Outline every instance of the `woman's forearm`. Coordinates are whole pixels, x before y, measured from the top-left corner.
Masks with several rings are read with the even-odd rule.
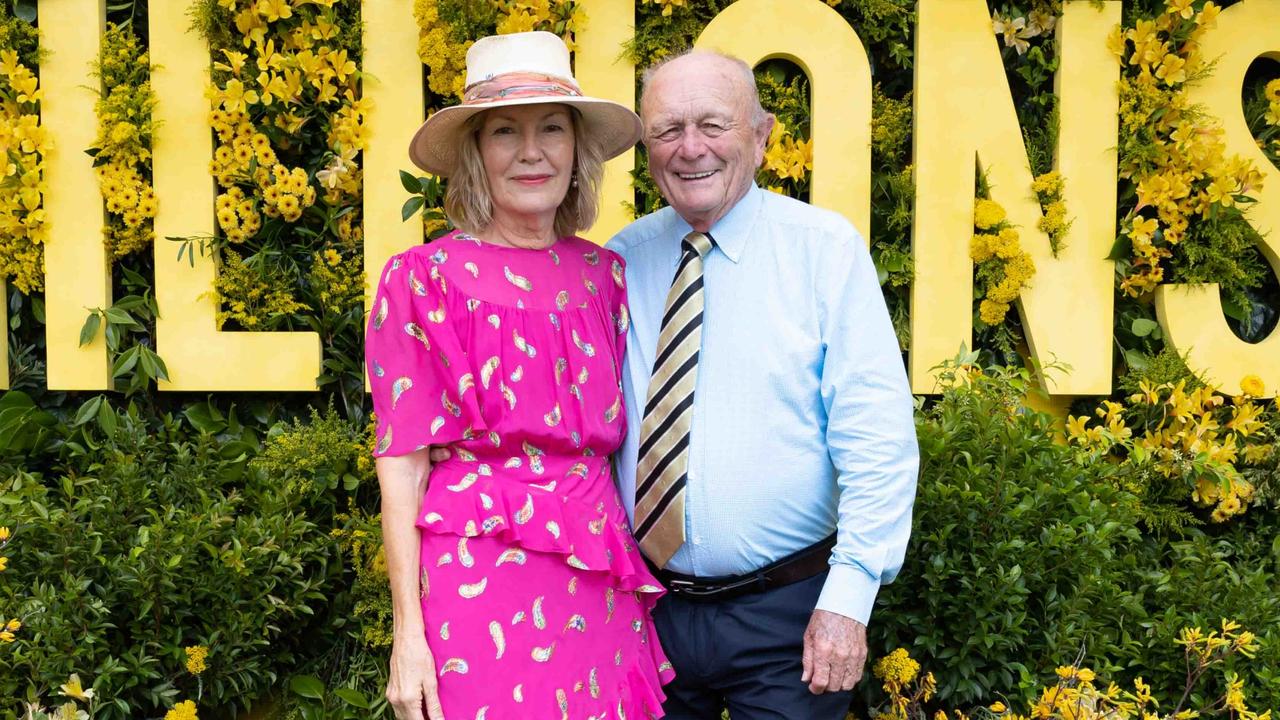
[[[426,449],[404,456],[379,458],[376,464],[381,493],[383,541],[392,598],[394,632],[397,637],[403,634],[422,636],[424,628],[420,602],[419,558],[420,546],[420,532],[415,525],[430,465]]]

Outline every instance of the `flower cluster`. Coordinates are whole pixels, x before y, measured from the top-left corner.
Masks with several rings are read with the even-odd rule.
[[[149,81],[151,68],[148,54],[128,27],[109,25],[103,39],[97,69],[102,85],[101,97],[94,106],[99,129],[91,152],[95,159],[95,170],[107,212],[103,241],[109,253],[118,258],[150,247],[155,238],[151,223],[157,213],[157,201],[151,181],[151,162],[152,113],[156,100]]]
[[[380,523],[380,515],[367,513],[352,503],[348,513],[340,513],[334,517],[341,525],[330,533],[339,543],[351,566],[355,568],[356,576],[353,593],[356,599],[353,612],[360,624],[360,639],[367,648],[390,648],[393,639],[391,595],[387,576],[387,568]]]
[[[1033,182],[1032,189],[1042,209],[1042,216],[1036,226],[1049,237],[1052,254],[1056,257],[1063,247],[1063,240],[1071,224],[1066,215],[1066,206],[1063,198],[1064,180],[1058,171],[1052,171],[1036,177]]]
[[[0,175],[0,281],[10,281],[21,293],[28,294],[44,289],[44,245],[48,238],[47,216],[43,206],[47,183],[44,176],[44,158],[53,144],[40,122],[39,103],[43,94],[36,77],[14,48],[0,48],[0,155],[3,171]],[[22,21],[8,20],[12,24]]]
[[[330,248],[314,255],[312,265],[308,275],[308,282],[321,311],[330,316],[339,315],[354,307],[360,307],[364,294],[364,277],[363,268],[358,258],[345,258],[336,250]]]
[[[232,186],[226,192],[219,194],[216,200],[216,218],[225,238],[232,243],[240,243],[257,233],[261,227],[262,219],[254,200],[248,198],[240,187]]]
[[[0,615],[0,643],[13,643],[16,639],[16,634],[22,627],[21,621],[15,617],[6,621],[3,615]],[[11,530],[5,526],[0,526],[0,552],[6,547],[11,537]],[[8,562],[8,558],[0,554],[0,573],[6,569]]]
[[[31,720],[89,720],[96,715],[95,689],[85,688],[78,674],[72,673],[66,683],[59,686],[59,693],[68,700],[54,709],[46,709],[38,702],[27,702],[24,718]],[[82,709],[78,703],[85,703],[89,708],[89,712]]]
[[[1192,219],[1212,220],[1260,188],[1262,175],[1248,160],[1226,155],[1222,128],[1210,122],[1189,103],[1186,85],[1209,71],[1208,60],[1200,53],[1200,38],[1215,25],[1220,8],[1209,1],[1196,13],[1189,0],[1167,0],[1165,11],[1153,20],[1139,20],[1135,27],[1123,32],[1118,28],[1109,40],[1112,51],[1123,61],[1125,70],[1119,85],[1121,113],[1120,177],[1135,183],[1137,200],[1121,223],[1131,246],[1130,270],[1120,283],[1121,290],[1133,298],[1153,290],[1165,277],[1165,259],[1173,257],[1176,246],[1189,239]]]
[[[1180,480],[1185,484],[1185,496],[1201,508],[1212,508],[1210,519],[1219,523],[1243,513],[1254,496],[1255,486],[1241,473],[1242,468],[1272,464],[1276,455],[1273,422],[1276,410],[1274,401],[1259,399],[1265,391],[1257,376],[1247,376],[1241,383],[1244,394],[1229,399],[1208,385],[1189,389],[1186,381],[1153,385],[1142,380],[1137,391],[1122,402],[1104,401],[1095,411],[1097,421],[1087,416],[1068,416],[1066,428],[1068,442],[1095,455],[1151,463],[1163,477]]]
[[[439,0],[414,0],[414,15],[419,28],[418,54],[420,59],[428,68],[428,86],[431,92],[445,98],[460,98],[465,84],[465,55],[474,40],[455,38],[452,26],[441,18]]]
[[[1029,40],[1038,37],[1050,35],[1056,25],[1057,17],[1049,8],[1037,7],[1025,15],[1016,14],[1003,15],[997,11],[992,17],[992,28],[996,35],[1001,37],[1006,47],[1012,48],[1020,55],[1024,54],[1030,46]]]
[[[981,287],[979,313],[980,320],[987,325],[997,325],[1005,319],[1010,306],[1035,273],[1035,266],[1031,256],[1021,249],[1019,232],[1008,223],[1005,209],[993,200],[980,198],[975,201],[974,216],[975,232],[971,240],[970,255],[976,266],[976,283]]]
[[[198,720],[197,707],[193,701],[187,700],[178,703],[165,714],[164,720]]]
[[[208,654],[208,647],[197,645],[184,648],[186,659],[186,668],[189,673],[193,675],[199,675],[204,672],[207,668],[206,662]]]
[[[305,305],[295,300],[289,289],[290,285],[279,269],[273,267],[255,268],[245,263],[241,256],[227,249],[221,255],[221,262],[214,284],[215,293],[224,301],[217,314],[218,325],[220,329],[226,321],[231,320],[248,329],[275,328],[295,313],[306,309]]]
[[[301,216],[303,211],[315,202],[316,195],[315,188],[310,185],[306,171],[300,168],[290,169],[278,164],[271,169],[272,183],[263,188],[262,195],[264,206],[263,212],[271,218],[280,217],[289,222],[296,222]]]
[[[1190,720],[1224,712],[1236,720],[1271,720],[1271,710],[1257,713],[1247,706],[1243,680],[1230,670],[1224,672],[1226,691],[1216,699],[1193,692],[1210,669],[1223,664],[1235,654],[1251,659],[1259,648],[1257,637],[1233,621],[1223,619],[1220,630],[1205,632],[1198,627],[1183,628],[1176,643],[1183,647],[1187,666],[1186,680],[1177,704],[1162,707],[1151,686],[1140,677],[1135,678],[1129,691],[1112,682],[1101,682],[1093,670],[1078,663],[1055,668],[1055,683],[1042,688],[1025,713],[1014,712],[1000,700],[976,711],[974,716],[1004,720]],[[920,670],[919,664],[900,648],[875,663],[874,670],[888,696],[888,709],[872,715],[890,720],[924,720],[921,704],[929,699],[931,692],[918,692],[908,697],[904,690]],[[936,710],[933,720],[967,720],[967,716],[959,711]],[[930,684],[931,673],[921,683],[922,689]]]
[[[762,168],[763,173],[776,179],[797,182],[804,180],[813,169],[813,140],[798,139],[792,135],[782,121],[778,120],[774,125],[769,138]],[[784,190],[779,186],[769,186],[769,189],[780,193]]]
[[[218,140],[209,170],[221,188],[215,204],[219,230],[229,244],[244,246],[235,252],[220,249],[220,275],[214,282],[221,304],[219,322],[233,320],[247,329],[272,329],[307,307],[294,298],[307,282],[306,271],[310,257],[326,251],[334,240],[347,250],[357,246],[362,236],[360,203],[363,185],[360,153],[368,148],[371,101],[361,96],[358,64],[361,46],[359,4],[350,0],[210,0],[198,7],[197,24],[207,39],[214,59],[212,84],[207,93],[210,103],[209,122]],[[261,266],[257,253],[264,250],[287,259],[273,267]]]
[[[577,0],[480,0],[476,2],[460,3],[443,0],[414,0],[414,13],[419,29],[418,55],[428,69],[428,89],[439,98],[433,105],[451,104],[461,98],[465,81],[465,56],[475,38],[491,35],[541,30],[552,32],[562,37],[571,50],[575,49],[574,36],[585,27],[587,16]]]
[[[884,717],[888,720],[914,720],[922,715],[921,705],[931,699],[936,691],[936,680],[931,672],[920,677],[920,664],[910,656],[905,649],[898,648],[880,659],[873,665],[873,675],[881,680],[883,689],[889,696],[889,710],[876,717]]]

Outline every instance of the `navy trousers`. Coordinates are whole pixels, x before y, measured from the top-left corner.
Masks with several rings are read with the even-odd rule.
[[[844,720],[850,703],[852,692],[841,692],[813,695],[801,680],[803,637],[827,573],[762,593],[751,594],[720,602],[690,602],[670,593],[660,599],[653,615],[658,635],[677,676],[673,682],[663,687],[668,698],[664,706],[666,720],[720,720],[722,710],[727,707],[732,720]]]

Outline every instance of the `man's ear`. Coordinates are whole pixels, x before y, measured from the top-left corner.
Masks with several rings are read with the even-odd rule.
[[[760,124],[756,131],[757,135],[757,141],[762,150],[767,147],[768,140],[771,134],[777,118],[771,113],[767,113],[764,119]]]

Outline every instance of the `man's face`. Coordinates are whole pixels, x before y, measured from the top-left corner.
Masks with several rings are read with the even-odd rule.
[[[753,128],[750,91],[735,64],[719,56],[694,54],[672,61],[658,70],[645,90],[641,111],[650,172],[664,197],[692,227],[705,233],[744,196],[760,163],[773,121],[771,116]]]

